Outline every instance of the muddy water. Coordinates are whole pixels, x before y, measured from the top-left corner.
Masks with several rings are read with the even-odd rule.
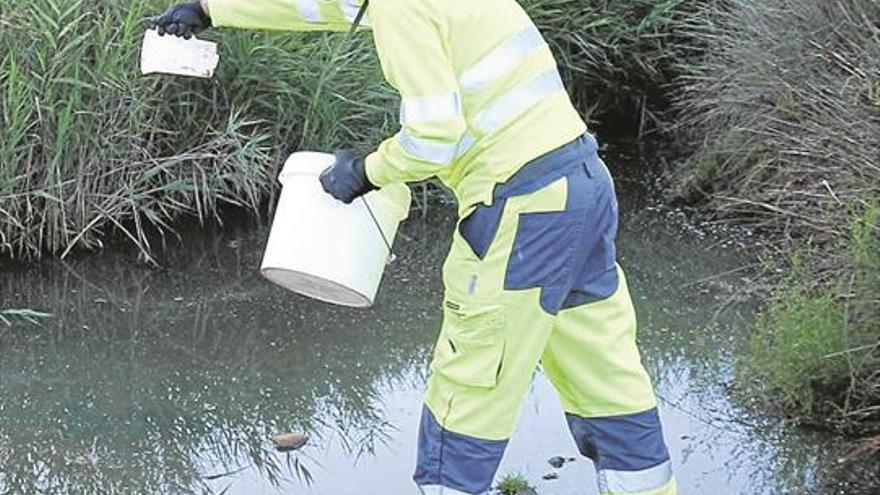
[[[413,219],[404,228],[397,261],[388,271],[378,305],[370,312],[340,309],[293,296],[261,279],[256,272],[267,233],[264,227],[246,225],[187,235],[182,246],[168,248],[160,271],[139,266],[133,252],[115,251],[28,269],[5,266],[0,273],[0,307],[32,307],[55,314],[38,325],[23,321],[0,325],[0,494],[226,493],[247,495],[298,493],[329,495],[417,493],[409,481],[413,469],[416,431],[427,359],[440,322],[440,267],[453,223],[451,207],[434,206],[427,220]],[[651,206],[639,160],[620,156],[610,161],[618,180],[624,214],[620,240],[623,266],[628,270],[641,324],[640,338],[647,367],[656,381],[668,440],[682,494],[771,494],[819,492],[834,483],[825,472],[838,456],[837,447],[823,435],[796,430],[780,421],[762,417],[731,398],[737,356],[743,352],[742,328],[752,318],[754,307],[741,267],[751,261],[726,241],[684,224],[678,214]],[[500,473],[522,473],[533,481],[541,494],[596,494],[590,462],[580,459],[554,471],[546,462],[552,456],[577,457],[554,392],[539,373],[522,410],[521,419]],[[313,440],[294,454],[276,454],[265,438],[274,432],[308,430]],[[553,471],[557,480],[541,479]]]

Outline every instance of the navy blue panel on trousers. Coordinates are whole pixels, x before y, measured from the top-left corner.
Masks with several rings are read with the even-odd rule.
[[[413,479],[419,486],[432,485],[439,485],[471,494],[480,494],[487,491],[491,486],[494,474],[497,470],[508,442],[506,441],[478,439],[446,430],[441,426],[428,408],[424,406],[421,419],[417,468]]]
[[[459,224],[459,231],[463,239],[467,242],[478,258],[483,259],[496,235],[504,209],[506,203],[506,199],[497,199],[492,206],[478,205],[474,211]]]
[[[639,471],[653,467],[669,460],[669,454],[662,435],[661,425],[657,409],[653,408],[644,412],[622,416],[598,418],[584,418],[570,413],[566,414],[568,425],[582,454],[592,459],[596,464],[597,469],[608,469],[622,471]]]
[[[586,207],[590,212],[580,254],[580,265],[571,291],[563,304],[564,309],[570,308],[606,299],[615,293],[619,284],[619,278],[616,262],[616,248],[615,244],[618,228],[618,204],[612,180],[605,165],[595,153],[587,161],[588,178],[580,174],[569,175],[569,193],[567,209]]]
[[[584,219],[589,213],[585,210],[562,210],[564,211],[527,213],[520,214],[518,228],[507,268],[505,283],[505,290],[518,290],[536,288],[541,288],[540,303],[546,313],[557,314],[570,292],[574,275],[573,270],[584,233],[585,224]]]

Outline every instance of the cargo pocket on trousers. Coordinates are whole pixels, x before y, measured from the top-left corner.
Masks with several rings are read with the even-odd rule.
[[[503,362],[504,346],[500,334],[504,324],[503,306],[477,306],[467,307],[448,301],[444,305],[444,323],[430,368],[432,372],[437,373],[459,384],[471,387],[492,388],[496,386]]]

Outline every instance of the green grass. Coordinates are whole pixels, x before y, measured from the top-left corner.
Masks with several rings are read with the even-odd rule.
[[[274,189],[274,176],[283,155],[298,147],[331,148],[342,143],[370,141],[386,128],[392,114],[391,92],[383,83],[365,37],[344,55],[331,59],[340,37],[223,32],[209,34],[223,44],[223,62],[216,80],[202,81],[160,76],[141,77],[137,68],[143,16],[160,8],[160,2],[131,1],[123,8],[115,2],[72,0],[11,0],[4,3],[0,36],[0,81],[4,88],[0,109],[7,138],[0,142],[0,252],[33,259],[47,252],[62,254],[74,248],[98,248],[111,230],[127,238],[147,255],[152,251],[148,234],[152,227],[173,234],[174,221],[184,214],[206,219],[216,215],[220,204],[231,204],[259,212]]]
[[[704,0],[633,0],[625,2],[570,0],[530,0],[522,2],[548,37],[576,101],[593,123],[600,124],[616,133],[632,135],[666,130],[673,117],[667,113],[671,98],[669,90],[674,80],[683,74],[683,61],[699,54],[701,43],[689,35],[685,28],[703,21],[704,12],[711,3]]]
[[[535,493],[535,489],[526,477],[521,474],[516,473],[514,474],[508,474],[501,478],[496,487],[496,489],[500,495],[531,495]]]
[[[765,312],[759,317],[751,338],[751,370],[764,380],[768,393],[767,400],[781,405],[802,419],[840,426],[871,420],[880,420],[876,411],[880,403],[877,392],[880,388],[880,338],[877,325],[880,318],[880,240],[875,229],[880,213],[876,205],[871,205],[860,215],[840,248],[845,254],[846,266],[829,281],[817,284],[816,274],[822,261],[814,257],[793,256],[791,274],[783,280]]]

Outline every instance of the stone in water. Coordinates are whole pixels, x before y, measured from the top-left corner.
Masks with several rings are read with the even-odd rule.
[[[283,451],[287,451],[296,450],[304,446],[308,442],[309,437],[306,433],[300,432],[293,432],[291,433],[283,433],[272,436],[271,439],[277,449]]]

